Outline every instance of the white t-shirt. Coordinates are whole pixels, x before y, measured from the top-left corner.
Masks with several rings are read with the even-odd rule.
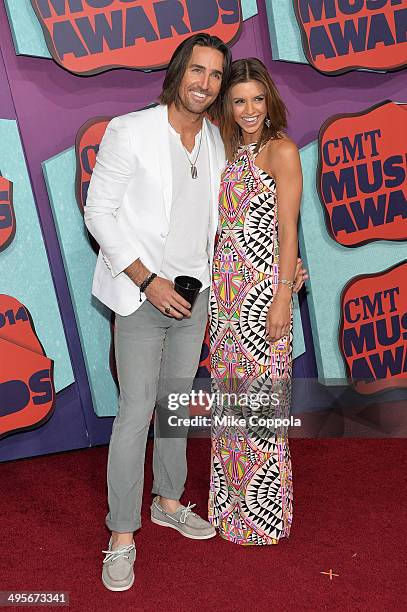
[[[196,160],[201,137],[201,131],[196,135],[194,150],[190,153],[183,147],[180,136],[169,123],[170,151],[171,155],[173,180],[172,203],[170,221],[170,229],[166,240],[164,258],[160,275],[172,281],[176,276],[183,275],[191,276],[199,279],[203,285],[201,291],[210,285],[210,274],[207,249],[210,217],[210,203],[211,193],[209,156],[207,139],[202,131],[202,140],[198,157],[196,163],[198,178],[193,179],[191,175],[191,166],[187,158],[187,154],[192,162]]]

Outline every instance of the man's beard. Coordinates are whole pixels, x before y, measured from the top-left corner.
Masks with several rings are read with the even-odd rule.
[[[210,108],[214,102],[215,101],[213,101],[202,109],[198,110],[190,105],[184,102],[184,101],[180,96],[178,92],[176,97],[175,104],[178,109],[180,108],[180,107],[185,110],[192,114],[194,114],[200,116],[205,115]]]

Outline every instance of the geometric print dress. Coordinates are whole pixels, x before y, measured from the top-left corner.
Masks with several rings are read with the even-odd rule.
[[[292,519],[292,478],[290,454],[285,428],[274,424],[275,419],[289,417],[291,390],[292,348],[292,321],[289,335],[274,343],[267,342],[265,327],[267,311],[278,287],[279,259],[276,186],[274,179],[255,165],[254,144],[240,147],[237,158],[223,172],[220,189],[218,234],[214,257],[210,304],[210,352],[212,389],[215,399],[212,411],[211,472],[209,502],[209,519],[223,538],[240,545],[258,545],[277,544],[280,538],[289,536]]]

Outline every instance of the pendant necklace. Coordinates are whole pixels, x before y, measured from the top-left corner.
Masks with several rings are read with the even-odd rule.
[[[186,148],[181,142],[182,145],[185,153],[190,164],[191,175],[192,179],[197,179],[198,177],[198,173],[196,165],[199,155],[201,147],[202,139],[202,127],[201,129],[200,140],[198,150],[196,157],[194,161],[192,161]]]

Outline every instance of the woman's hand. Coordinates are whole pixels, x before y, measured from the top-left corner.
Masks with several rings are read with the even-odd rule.
[[[288,295],[282,293],[276,294],[276,295],[268,310],[266,321],[266,337],[271,342],[275,342],[283,337],[288,335],[290,331],[291,317],[291,289]]]

